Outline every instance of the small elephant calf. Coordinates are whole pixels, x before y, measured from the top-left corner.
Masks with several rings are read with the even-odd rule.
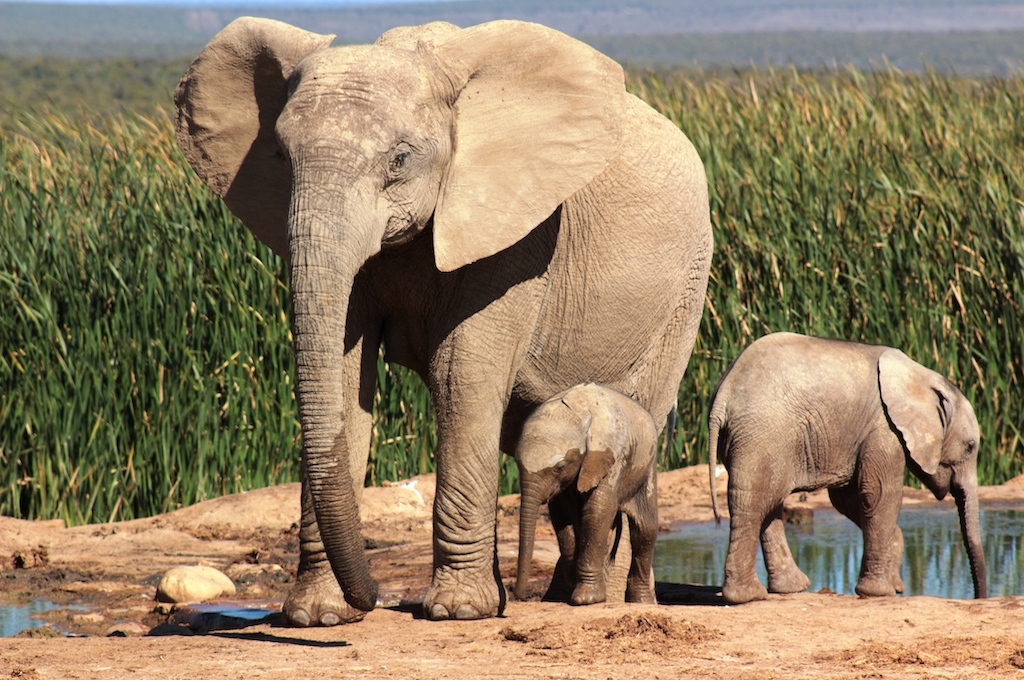
[[[522,488],[520,518],[519,558],[515,595],[524,598],[530,572],[539,507],[546,501],[558,538],[561,555],[551,587],[544,599],[564,599],[565,580],[572,584],[571,603],[579,605],[601,602],[606,599],[605,565],[610,531],[620,511],[628,516],[632,558],[627,578],[625,600],[631,602],[653,602],[652,559],[657,530],[655,454],[658,432],[651,415],[635,401],[612,389],[594,384],[582,384],[560,393],[537,408],[525,423],[516,452]]]
[[[904,470],[907,466],[940,500],[951,491],[957,504],[977,597],[986,597],[986,573],[980,533],[976,466],[980,431],[971,404],[951,382],[891,348],[777,332],[756,340],[738,357],[716,388],[709,414],[709,457],[714,508],[718,517],[713,474],[718,454],[727,468],[730,535],[723,590],[724,600],[733,604],[767,597],[754,569],[759,538],[768,572],[768,590],[779,594],[805,590],[810,582],[796,565],[785,539],[781,508],[788,493],[826,488],[833,505],[861,528],[865,545],[856,592],[862,596],[882,596],[904,591],[900,571],[903,555],[903,536],[896,522],[901,508]]]

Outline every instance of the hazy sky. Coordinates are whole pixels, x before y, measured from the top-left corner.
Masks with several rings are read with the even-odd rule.
[[[291,0],[17,0],[23,2],[53,4],[69,4],[92,5],[100,4],[115,5],[154,5],[177,6],[233,6],[256,7],[287,7],[291,6],[314,7],[337,7],[367,5],[378,5],[435,2],[442,0],[302,0],[298,2]]]

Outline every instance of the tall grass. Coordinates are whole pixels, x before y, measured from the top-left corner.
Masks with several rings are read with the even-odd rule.
[[[71,522],[130,518],[295,476],[298,429],[291,389],[286,287],[280,263],[245,234],[226,210],[183,169],[166,119],[118,118],[101,125],[77,124],[58,116],[23,116],[2,132],[0,152],[4,170],[0,199],[3,222],[0,250],[0,512],[25,517],[61,517]]]
[[[293,395],[286,273],[280,261],[250,236],[186,167],[173,142],[166,115],[114,117],[94,124],[86,117],[20,112],[0,123],[0,511],[21,518],[60,517],[74,523],[143,516],[235,491],[298,478],[299,429]],[[1016,116],[1024,88],[1020,79],[981,81],[848,71],[843,73],[743,72],[727,78],[693,74],[635,78],[630,86],[684,129],[704,158],[710,183],[716,249],[702,329],[680,393],[680,427],[662,466],[668,468],[704,460],[706,403],[721,373],[749,341],[769,331],[788,330],[895,345],[959,383],[976,407],[984,438],[980,468],[983,482],[999,482],[1021,471],[1024,361],[1024,131]],[[379,361],[376,412],[367,481],[372,484],[430,470],[437,436],[425,389],[408,371]],[[514,466],[505,461],[505,489],[515,484]]]
[[[637,79],[635,89],[688,133],[707,166],[716,243],[706,314],[680,398],[682,428],[664,465],[671,467],[706,459],[704,420],[710,393],[724,369],[750,341],[768,332],[785,330],[892,345],[959,384],[976,409],[984,438],[979,467],[983,482],[1000,482],[1020,472],[1024,455],[1020,433],[1024,417],[1024,127],[1018,114],[1024,91],[1021,79],[977,81],[936,75],[909,76],[891,70],[866,74],[852,70],[828,74],[800,74],[791,70],[744,73],[730,81],[687,76]]]

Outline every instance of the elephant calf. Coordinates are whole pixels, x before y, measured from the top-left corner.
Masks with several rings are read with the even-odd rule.
[[[564,599],[560,592],[567,580],[572,584],[571,602],[577,605],[597,603],[606,600],[605,562],[610,531],[620,511],[627,514],[632,555],[626,586],[625,599],[630,602],[653,602],[652,559],[657,530],[655,455],[658,431],[650,414],[635,401],[617,391],[595,384],[581,384],[561,393],[539,406],[526,421],[516,451],[522,489],[520,519],[519,556],[515,595],[523,599],[529,579],[539,506],[547,501],[558,538],[561,555],[546,599]]]
[[[976,467],[979,429],[971,404],[952,383],[892,348],[777,332],[753,342],[736,360],[716,388],[709,414],[709,458],[715,516],[719,516],[713,476],[719,451],[729,474],[730,539],[722,594],[728,603],[742,603],[767,597],[754,569],[759,538],[768,572],[768,590],[777,593],[799,592],[809,587],[809,579],[797,567],[786,542],[781,514],[784,498],[793,491],[809,491],[827,487],[832,504],[861,528],[865,546],[856,592],[862,596],[885,596],[904,591],[900,572],[904,540],[897,521],[901,506],[905,465],[941,500],[950,490],[956,501],[977,597],[986,597],[986,573],[980,533]]]

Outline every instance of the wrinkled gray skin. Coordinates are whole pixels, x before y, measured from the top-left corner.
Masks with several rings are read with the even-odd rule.
[[[521,498],[518,571],[515,592],[517,598],[524,599],[529,581],[539,507],[547,502],[559,541],[560,558],[551,587],[544,599],[562,599],[558,594],[560,577],[568,577],[569,601],[576,606],[606,601],[605,561],[609,551],[609,534],[621,510],[628,518],[632,557],[627,579],[625,597],[627,602],[655,602],[651,579],[653,551],[657,535],[657,509],[655,459],[658,430],[650,414],[635,401],[614,390],[592,383],[572,388],[544,403],[526,421],[515,453],[520,472]]]
[[[299,408],[303,434],[303,487],[298,580],[283,608],[287,619],[302,626],[356,621],[375,606],[378,586],[370,575],[360,532],[358,504],[370,442],[378,350],[423,376],[435,406],[438,431],[433,577],[423,605],[430,619],[490,617],[501,612],[505,595],[496,570],[495,527],[501,449],[512,453],[524,416],[552,395],[587,380],[598,380],[635,398],[662,424],[673,403],[702,314],[712,247],[705,171],[692,146],[678,128],[624,90],[621,67],[584,44],[544,27],[518,22],[495,22],[463,30],[445,23],[390,31],[374,45],[329,48],[332,39],[277,22],[243,17],[221,31],[195,60],[176,91],[178,141],[193,168],[259,238],[289,261]]]
[[[769,576],[768,591],[782,594],[806,590],[810,581],[797,567],[786,542],[781,514],[783,501],[790,492],[828,488],[832,504],[861,528],[865,545],[856,592],[862,596],[891,596],[904,590],[900,572],[903,555],[903,538],[897,522],[902,502],[903,476],[907,466],[940,501],[950,492],[956,501],[977,597],[986,597],[986,576],[979,521],[976,466],[979,429],[972,406],[952,383],[893,348],[809,337],[780,332],[756,340],[738,358],[717,387],[709,415],[709,458],[715,515],[714,472],[719,453],[729,473],[730,539],[723,592],[725,601],[738,604],[767,597],[754,569],[759,538]]]

